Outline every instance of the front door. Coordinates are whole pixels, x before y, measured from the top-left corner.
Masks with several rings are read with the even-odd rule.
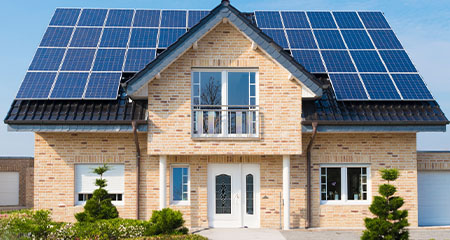
[[[210,227],[259,227],[259,185],[260,173],[258,164],[209,164],[208,169],[208,215]]]

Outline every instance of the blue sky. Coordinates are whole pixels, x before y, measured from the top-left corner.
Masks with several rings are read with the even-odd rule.
[[[266,10],[382,10],[415,64],[433,94],[446,114],[450,117],[450,77],[447,72],[450,68],[450,0],[435,0],[431,1],[417,0],[341,0],[276,0],[231,0],[231,3],[241,11]],[[198,1],[180,0],[161,1],[149,0],[83,0],[73,1],[65,0],[41,1],[30,0],[28,1],[3,1],[0,11],[0,69],[3,74],[2,83],[4,90],[0,97],[0,117],[4,118],[17,91],[54,11],[58,7],[133,8],[156,9],[213,9],[220,1],[202,0]],[[32,156],[34,137],[32,133],[15,133],[7,132],[7,127],[2,123],[0,127],[0,156]],[[419,133],[417,144],[418,150],[450,150],[450,133]]]

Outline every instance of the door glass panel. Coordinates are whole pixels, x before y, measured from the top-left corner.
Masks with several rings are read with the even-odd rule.
[[[222,92],[221,73],[222,72],[201,72],[200,76],[201,82],[201,105],[221,105],[222,103],[221,90]]]
[[[248,174],[246,177],[246,213],[250,215],[253,215],[254,211],[254,189],[253,180],[253,176],[252,174]]]
[[[231,214],[231,175],[222,174],[215,177],[216,183],[216,214]]]

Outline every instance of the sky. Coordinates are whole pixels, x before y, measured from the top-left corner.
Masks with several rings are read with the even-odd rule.
[[[436,99],[445,113],[450,117],[450,75],[445,72],[450,69],[450,0],[434,0],[430,1],[418,0],[289,0],[231,0],[231,4],[240,10],[250,12],[256,10],[380,10],[384,12],[387,19],[408,53]],[[168,1],[144,0],[55,0],[49,1],[45,0],[13,1],[3,1],[0,11],[0,71],[5,74],[2,78],[3,94],[0,94],[0,115],[3,120],[14,98],[55,9],[59,7],[131,8],[148,9],[205,9],[210,10],[220,3],[220,0],[172,0]],[[0,127],[0,156],[33,156],[34,142],[34,133],[26,133],[8,132],[6,125],[1,122]],[[417,150],[450,150],[450,132],[444,133],[419,133],[417,139]]]

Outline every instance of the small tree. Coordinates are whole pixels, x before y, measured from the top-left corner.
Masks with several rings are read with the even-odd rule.
[[[381,196],[375,196],[369,210],[377,217],[371,218],[364,218],[366,229],[360,239],[367,240],[384,239],[401,240],[409,238],[409,233],[407,229],[405,229],[409,224],[407,220],[408,213],[407,210],[398,210],[404,205],[404,201],[401,197],[393,196],[396,192],[396,187],[390,184],[390,181],[395,181],[399,175],[399,171],[396,169],[384,169],[380,171],[382,178],[389,182],[379,186],[379,192]]]
[[[93,173],[99,174],[100,178],[96,180],[95,185],[99,187],[93,193],[92,198],[88,199],[84,207],[84,212],[82,212],[75,214],[75,218],[80,222],[91,222],[102,219],[109,219],[118,218],[118,212],[115,206],[111,203],[111,199],[108,195],[108,191],[104,189],[107,185],[107,181],[103,178],[103,174],[111,169],[106,164],[102,166],[94,169]]]

